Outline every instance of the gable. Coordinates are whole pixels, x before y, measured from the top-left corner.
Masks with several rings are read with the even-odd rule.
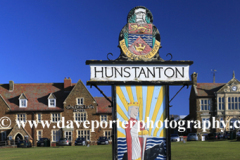
[[[214,92],[215,93],[226,84],[224,83],[197,83],[196,89],[197,91],[197,96],[214,96]]]
[[[221,88],[217,91],[217,93],[230,92],[240,92],[240,82],[235,78],[233,78]],[[233,87],[236,87],[236,89],[235,91]]]
[[[20,99],[27,99],[24,93],[22,93],[19,98]]]
[[[64,101],[63,103],[71,102],[68,104],[73,103],[77,102],[74,100],[79,97],[84,97],[85,100],[84,101],[87,99],[91,101],[91,103],[95,102],[95,100],[90,93],[86,87],[82,82],[80,79],[73,88],[67,97]],[[76,104],[71,104],[74,105]]]

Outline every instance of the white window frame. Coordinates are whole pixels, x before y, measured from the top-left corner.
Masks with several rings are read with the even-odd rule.
[[[20,114],[16,114],[16,121],[21,121],[26,122],[27,120],[27,114],[25,113],[18,113]]]
[[[61,130],[57,130],[55,129],[51,131],[52,142],[58,142],[60,140],[61,136]],[[54,139],[54,137],[55,137],[55,138]]]
[[[65,131],[64,134],[65,134],[65,138],[66,138],[70,141],[74,140],[73,139],[73,136],[72,131]],[[68,134],[71,133],[70,135]],[[70,137],[72,138],[69,138]]]
[[[42,113],[37,113],[36,115],[36,119],[37,123],[41,123],[42,119]],[[39,119],[39,115],[40,117],[40,122]]]
[[[62,117],[61,113],[57,112],[55,113],[51,113],[51,123],[56,123],[61,120],[61,116]],[[54,117],[54,121],[53,119]],[[55,117],[56,116],[58,117]]]
[[[43,136],[43,130],[37,130],[37,139],[39,142],[40,138],[44,137]],[[38,134],[41,133],[40,135]],[[39,136],[40,136],[40,137],[39,138]]]
[[[112,132],[112,130],[104,130],[103,132],[103,136],[108,138],[109,141],[112,141],[112,136],[111,138]]]
[[[77,122],[82,122],[87,120],[88,119],[88,115],[86,111],[82,112],[73,112],[74,121]]]
[[[225,120],[221,117],[219,121],[220,123],[219,127],[221,128],[225,128],[224,127],[222,122]]]
[[[210,98],[202,98],[204,99],[200,99],[200,110],[203,111],[211,111],[212,105],[212,99]],[[205,103],[206,102],[208,103]]]
[[[80,97],[76,98],[76,104],[79,105],[84,105],[84,97]]]
[[[28,103],[27,99],[19,99],[19,107],[22,108],[26,108]]]
[[[82,137],[86,139],[86,141],[91,141],[91,133],[90,129],[79,129],[81,130],[76,130],[76,138],[82,138]]]
[[[202,118],[202,129],[203,127],[203,122],[208,120],[210,123],[210,118]],[[207,123],[206,124],[206,128],[210,127],[207,125],[212,125]]]
[[[218,97],[218,110],[225,110],[225,97]]]
[[[239,110],[240,108],[240,97],[234,96],[229,97],[227,98],[228,102],[227,101],[228,105],[228,109],[231,110]]]
[[[100,123],[102,121],[106,121],[107,122],[108,120],[108,116],[106,114],[102,114],[101,116],[100,114]]]
[[[48,99],[48,107],[56,107],[56,99]],[[52,106],[52,100],[54,104]]]

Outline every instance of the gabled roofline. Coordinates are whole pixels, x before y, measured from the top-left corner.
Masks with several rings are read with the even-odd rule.
[[[27,99],[24,93],[21,93],[21,94],[18,99],[20,100],[21,99]]]
[[[234,76],[233,78],[219,89],[216,93],[221,93],[224,88],[229,85],[229,83],[233,82],[234,81],[235,81],[240,84],[240,83]]]
[[[72,89],[66,98],[63,103],[64,105],[66,102],[66,101],[72,92],[78,84],[79,83],[81,83],[85,88],[90,95],[92,99],[96,102],[96,101],[89,91],[80,79],[78,81]]]
[[[0,93],[0,96],[4,102],[8,107],[11,111],[11,108],[10,107]]]
[[[50,97],[52,96],[55,100],[56,98],[56,96],[52,93],[50,93],[48,97],[48,99],[52,99]]]

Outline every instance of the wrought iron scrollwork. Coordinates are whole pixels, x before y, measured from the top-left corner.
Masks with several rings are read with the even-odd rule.
[[[165,56],[167,57],[169,54],[171,57],[168,61],[172,60],[173,57],[171,53],[169,53]]]
[[[110,55],[114,56],[113,55],[112,53],[108,53],[107,56],[107,58],[110,62],[111,60],[111,58],[110,60],[108,56]]]

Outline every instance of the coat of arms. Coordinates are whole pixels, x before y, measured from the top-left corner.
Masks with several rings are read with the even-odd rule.
[[[153,20],[152,13],[145,7],[135,7],[129,12],[128,17],[128,22],[123,28],[120,34],[119,39],[119,44],[122,51],[122,54],[129,59],[136,60],[148,60],[154,57],[157,58],[161,58],[155,56],[159,56],[158,51],[161,46],[160,39],[160,35],[158,29],[152,24]]]

